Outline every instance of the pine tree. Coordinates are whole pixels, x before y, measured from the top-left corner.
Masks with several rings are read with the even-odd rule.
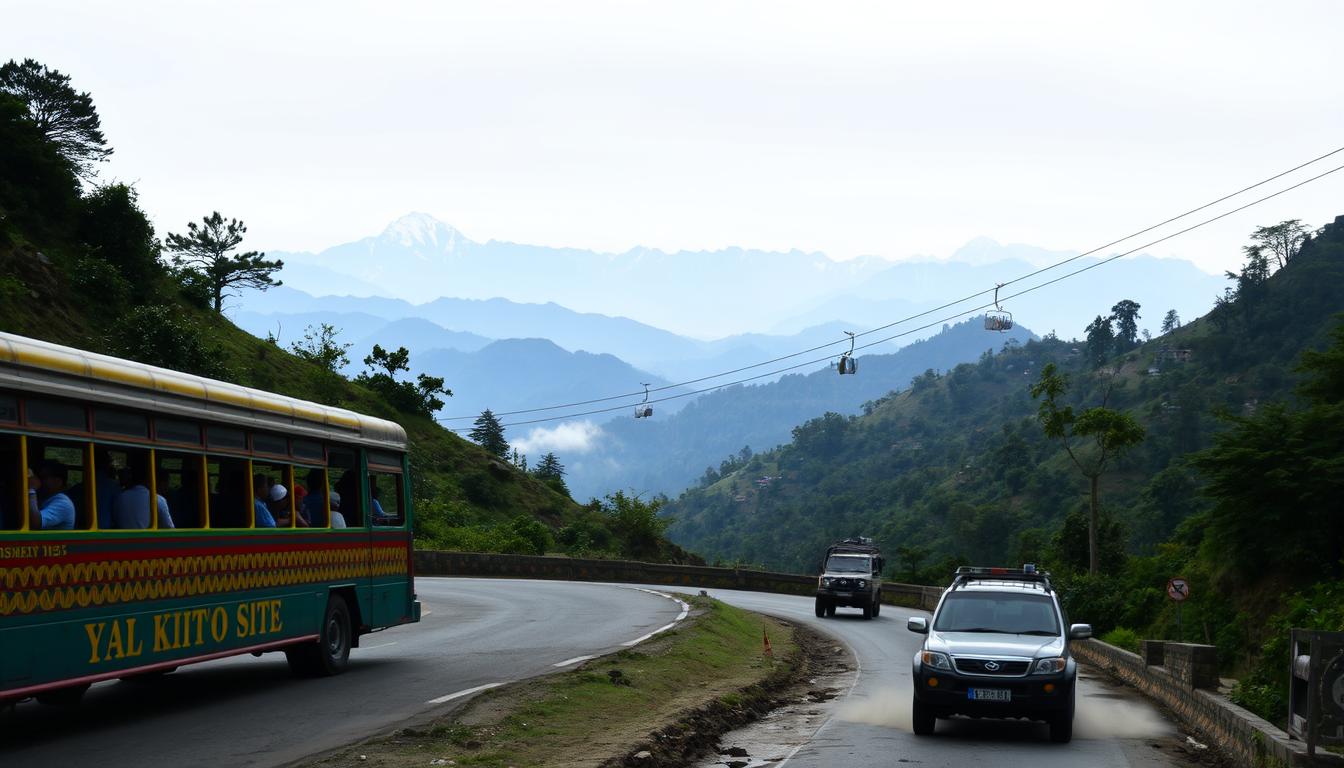
[[[25,104],[32,122],[82,179],[91,179],[96,173],[96,164],[105,161],[112,153],[101,130],[100,120],[89,93],[77,93],[70,85],[70,77],[31,59],[26,59],[21,63],[12,60],[0,67],[0,91],[16,97]]]
[[[568,496],[569,491],[563,479],[565,472],[563,466],[553,452],[548,452],[538,463],[533,473],[535,477],[544,482],[555,490]]]
[[[1160,332],[1164,335],[1180,327],[1182,323],[1176,310],[1171,308],[1166,314],[1163,319]]]
[[[183,274],[186,281],[201,281],[206,286],[215,312],[222,312],[223,298],[234,288],[251,288],[262,290],[283,284],[271,276],[283,267],[282,260],[266,261],[263,254],[255,251],[233,255],[247,230],[244,223],[235,219],[227,221],[216,211],[204,218],[201,227],[194,222],[188,223],[188,233],[184,235],[170,233],[165,241],[165,249],[174,253],[173,263]]]
[[[473,428],[469,434],[470,439],[480,445],[493,455],[503,459],[507,458],[509,451],[509,445],[505,439],[503,426],[490,409],[485,409],[473,424]]]

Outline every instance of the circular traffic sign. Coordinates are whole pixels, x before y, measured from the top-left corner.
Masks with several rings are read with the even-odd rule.
[[[1190,591],[1188,583],[1184,578],[1177,577],[1169,580],[1167,584],[1167,593],[1170,599],[1177,602],[1181,602],[1187,599]]]

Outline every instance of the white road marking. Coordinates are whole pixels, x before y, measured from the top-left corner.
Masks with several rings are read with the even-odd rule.
[[[583,655],[553,664],[552,666],[558,668],[568,666],[596,658],[598,658],[594,655]]]
[[[829,714],[806,741],[797,745],[784,759],[777,764],[775,768],[782,768],[805,747],[811,745],[824,729],[830,725],[835,719],[834,714]],[[855,674],[849,688],[844,697],[847,701],[851,697],[862,675],[862,665],[857,651],[843,638],[833,638],[847,647],[855,663]]]
[[[677,603],[681,608],[681,612],[674,621],[638,638],[621,644],[624,647],[632,647],[648,640],[656,635],[675,627],[679,622],[685,619],[689,612],[689,605],[680,599],[664,592],[638,587],[631,587],[631,589],[659,596]]]
[[[370,646],[362,646],[360,650],[364,651],[396,645],[397,641],[388,642]]]
[[[430,700],[425,703],[434,705],[440,704],[477,693],[486,690],[502,686],[505,682],[497,682],[478,686],[442,696]]]

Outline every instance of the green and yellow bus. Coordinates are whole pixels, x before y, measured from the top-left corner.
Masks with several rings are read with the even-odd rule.
[[[71,703],[93,682],[157,672],[236,654],[282,651],[300,676],[340,673],[362,634],[420,619],[412,572],[410,483],[405,431],[395,423],[248,388],[0,332],[0,707],[30,697],[52,703]]]

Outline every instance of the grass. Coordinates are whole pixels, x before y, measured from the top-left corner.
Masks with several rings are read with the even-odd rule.
[[[590,766],[623,756],[648,740],[651,733],[673,723],[688,711],[716,704],[733,710],[748,704],[750,687],[786,670],[798,647],[787,625],[705,598],[692,598],[693,614],[684,624],[634,649],[621,651],[587,663],[578,669],[500,688],[481,695],[462,709],[422,730],[406,729],[392,737],[347,749],[311,764],[325,768],[349,765],[392,767],[454,764],[461,766]],[[769,634],[774,657],[763,656],[762,630]]]

